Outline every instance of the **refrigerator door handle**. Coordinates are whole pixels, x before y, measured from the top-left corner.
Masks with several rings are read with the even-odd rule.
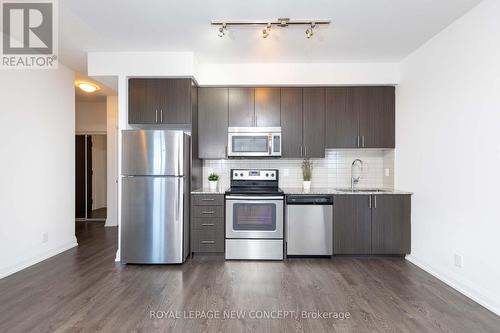
[[[180,209],[181,201],[181,188],[180,183],[182,179],[183,178],[179,178],[178,180],[177,187],[176,207],[176,211],[175,216],[176,222],[179,222]]]

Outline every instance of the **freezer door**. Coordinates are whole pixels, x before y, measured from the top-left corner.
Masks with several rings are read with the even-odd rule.
[[[184,156],[185,136],[182,131],[152,130],[123,130],[122,135],[122,175],[161,175],[184,176],[184,165],[185,161]]]
[[[183,209],[184,177],[123,177],[122,182],[122,195],[121,246],[121,261],[125,263],[182,263],[185,257],[183,250],[184,223],[183,218],[184,214]]]

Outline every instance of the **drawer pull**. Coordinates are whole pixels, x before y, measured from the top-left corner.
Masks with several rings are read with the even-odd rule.
[[[203,211],[200,213],[205,214],[215,214],[215,211]]]
[[[203,223],[202,226],[213,226],[216,224],[210,223]]]
[[[215,199],[213,198],[204,198],[200,200],[204,201],[215,201]]]
[[[213,244],[216,242],[214,241],[204,240],[200,242],[203,244]]]

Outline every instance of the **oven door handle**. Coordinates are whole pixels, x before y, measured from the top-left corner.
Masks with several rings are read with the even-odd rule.
[[[284,196],[226,196],[226,199],[229,200],[239,200],[243,201],[248,200],[283,200],[284,198]]]

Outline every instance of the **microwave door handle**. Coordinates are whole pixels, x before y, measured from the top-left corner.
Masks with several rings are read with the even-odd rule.
[[[268,147],[269,155],[273,155],[272,154],[273,138],[271,137],[268,142]]]

